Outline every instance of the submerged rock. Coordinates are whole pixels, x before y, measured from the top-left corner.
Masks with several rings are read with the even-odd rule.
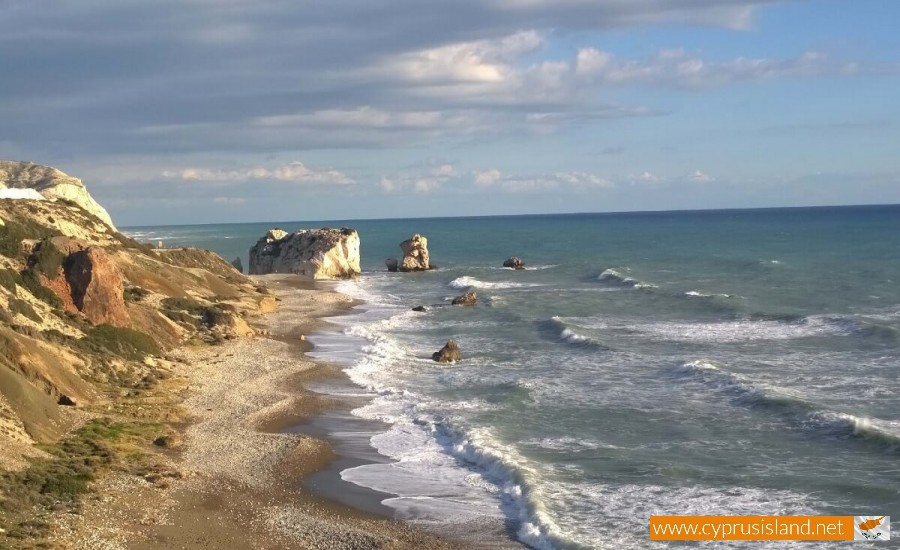
[[[512,268],[517,270],[521,270],[525,268],[524,262],[518,257],[513,256],[509,258],[503,262],[503,267]]]
[[[451,339],[445,344],[443,348],[432,355],[432,359],[437,362],[442,363],[458,362],[462,359],[460,350],[456,341]]]
[[[348,228],[337,229],[324,228],[288,233],[279,229],[272,229],[250,249],[249,274],[292,273],[314,280],[344,279],[358,276],[361,272],[360,265],[360,239],[356,230]]]
[[[477,303],[477,295],[475,291],[470,289],[463,294],[454,298],[451,303],[452,305],[473,306]]]
[[[427,246],[427,238],[418,234],[414,234],[411,238],[404,241],[399,245],[404,254],[403,258],[399,266],[399,270],[404,272],[415,271],[422,271],[431,269],[430,263],[429,252]]]
[[[412,308],[412,311],[421,312],[426,312],[427,310],[425,306],[419,305],[421,306],[416,306]]]

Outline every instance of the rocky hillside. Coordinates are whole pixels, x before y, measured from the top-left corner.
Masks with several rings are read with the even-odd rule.
[[[254,335],[253,318],[276,307],[275,298],[235,270],[228,262],[208,251],[192,249],[154,250],[119,233],[79,182],[49,167],[0,162],[0,182],[6,177],[7,185],[37,189],[46,200],[0,199],[0,547],[16,547],[12,541],[32,538],[33,506],[56,505],[84,487],[95,471],[91,465],[116,447],[97,441],[110,435],[127,440],[129,453],[152,457],[152,441],[169,433],[171,423],[182,421],[174,393],[180,390],[170,374],[175,359],[168,352],[181,345],[214,345],[227,339]],[[52,197],[52,191],[70,184],[85,191],[77,200],[63,192]],[[62,468],[59,462],[78,458],[80,451],[93,458],[76,466]],[[113,432],[96,426],[121,426]],[[113,452],[108,466],[119,464]],[[74,437],[80,446],[68,448]]]
[[[0,190],[8,189],[15,190],[33,190],[48,199],[57,199],[71,202],[79,206],[111,228],[115,229],[112,220],[106,210],[91,197],[81,180],[68,175],[57,169],[28,162],[12,161],[0,161]]]

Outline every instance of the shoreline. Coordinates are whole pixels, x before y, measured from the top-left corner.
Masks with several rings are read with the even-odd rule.
[[[215,548],[436,548],[471,548],[408,523],[330,500],[307,487],[303,481],[339,458],[329,441],[302,433],[302,424],[339,405],[335,399],[304,389],[308,381],[345,376],[337,367],[305,357],[309,342],[298,338],[328,323],[321,319],[342,314],[356,304],[351,298],[315,284],[280,276],[260,277],[281,299],[280,309],[259,319],[266,336],[229,341],[222,346],[207,348],[180,348],[170,355],[178,359],[177,375],[185,379],[182,405],[192,418],[184,431],[184,447],[164,451],[170,462],[172,480],[163,487],[133,476],[114,473],[97,482],[97,491],[86,498],[79,514],[65,514],[56,523],[54,542],[66,547],[98,549]]]

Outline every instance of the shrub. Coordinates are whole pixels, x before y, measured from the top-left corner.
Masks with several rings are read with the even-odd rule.
[[[28,302],[17,298],[11,298],[9,302],[9,309],[11,312],[20,314],[33,321],[39,324],[42,320],[41,317]]]
[[[102,324],[89,329],[84,337],[85,343],[97,348],[102,349],[127,359],[136,360],[142,359],[147,355],[161,355],[160,349],[152,337],[140,331],[106,324]]]
[[[65,258],[62,252],[53,245],[49,238],[45,238],[37,247],[29,262],[29,269],[45,275],[49,278],[55,278],[63,264]]]
[[[63,308],[63,301],[51,290],[41,285],[38,277],[35,272],[28,270],[21,275],[22,284],[29,292],[37,298],[47,303],[52,307],[58,309]]]
[[[138,302],[142,301],[145,297],[149,295],[149,291],[140,287],[135,286],[133,287],[127,287],[124,291],[124,300],[127,302]]]
[[[19,220],[6,220],[3,226],[0,226],[0,255],[10,258],[18,258],[20,255],[20,243],[26,239],[43,239],[61,234],[54,228],[46,227],[29,219],[21,219]]]
[[[15,286],[23,284],[21,275],[13,269],[0,269],[0,286],[15,294],[17,291]]]

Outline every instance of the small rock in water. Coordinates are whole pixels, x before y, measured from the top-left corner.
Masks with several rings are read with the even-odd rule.
[[[426,310],[426,307],[421,305],[412,308],[412,311],[423,312],[427,311]]]
[[[388,258],[385,260],[385,264],[389,272],[397,272],[399,267],[399,261],[395,258]]]
[[[517,270],[521,270],[525,268],[524,262],[518,257],[513,256],[509,258],[503,262],[503,267],[512,268]]]
[[[472,306],[476,304],[477,300],[477,295],[475,291],[470,289],[463,294],[454,298],[451,303],[454,305]]]
[[[236,257],[231,263],[232,266],[239,272],[243,273],[243,268],[242,261],[240,257]]]
[[[455,340],[449,340],[442,349],[434,353],[432,357],[433,360],[440,363],[447,363],[461,361],[461,353]]]

